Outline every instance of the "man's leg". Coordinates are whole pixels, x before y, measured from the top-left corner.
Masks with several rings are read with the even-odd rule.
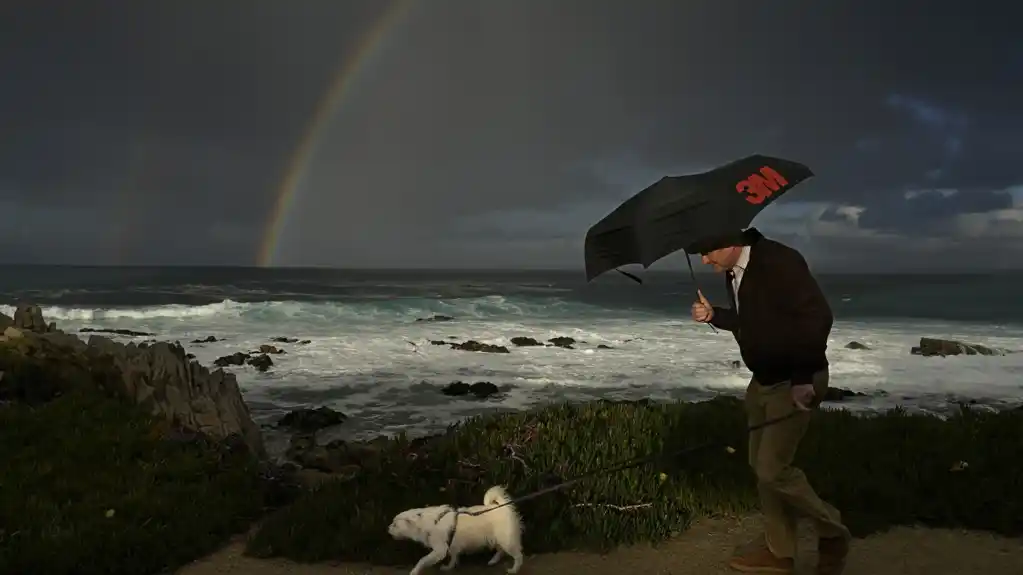
[[[792,569],[794,553],[774,545],[768,533],[777,530],[779,526],[791,525],[795,530],[795,518],[783,500],[774,493],[759,489],[761,508],[765,523],[765,533],[762,541],[756,541],[746,546],[730,563],[730,567],[738,571],[757,573],[789,573]],[[746,392],[745,403],[748,425],[752,427],[763,424],[768,418],[763,389],[755,379],[750,382]],[[748,448],[750,465],[755,471],[764,443],[765,429],[750,431]]]
[[[792,464],[800,442],[806,431],[810,416],[810,412],[802,412],[790,419],[765,429],[755,467],[757,473],[759,490],[781,500],[793,511],[812,520],[815,524],[819,536],[825,540],[847,543],[850,534],[842,522],[840,514],[835,508],[821,499],[809,483],[804,473]],[[796,410],[791,398],[791,387],[786,383],[761,391],[764,399],[766,418],[773,419],[786,416]],[[795,531],[787,524],[778,521],[767,523],[766,528],[768,545],[777,553],[785,554],[795,547]],[[828,379],[827,370],[815,375],[814,382],[817,398],[814,402],[814,407],[819,404],[827,389]]]

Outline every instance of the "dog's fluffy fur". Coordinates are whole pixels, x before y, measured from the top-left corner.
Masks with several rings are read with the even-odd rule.
[[[431,549],[430,553],[422,558],[411,571],[409,575],[419,575],[422,570],[438,563],[448,556],[450,561],[441,568],[446,571],[456,567],[460,554],[485,549],[497,549],[487,565],[496,565],[506,554],[512,557],[515,563],[506,572],[510,574],[517,573],[523,562],[521,539],[522,526],[520,517],[514,506],[510,504],[479,515],[468,514],[488,510],[511,500],[504,487],[495,485],[485,492],[483,505],[455,509],[449,505],[434,506],[407,510],[395,516],[388,529],[388,533],[394,538],[415,541]]]

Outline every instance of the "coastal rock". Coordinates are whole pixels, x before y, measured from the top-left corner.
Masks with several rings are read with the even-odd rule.
[[[234,375],[219,369],[212,371],[187,357],[184,349],[178,344],[160,342],[141,349],[131,344],[123,345],[99,336],[91,336],[88,343],[89,347],[100,350],[112,357],[117,368],[121,373],[124,391],[140,405],[147,406],[153,415],[160,415],[188,430],[193,430],[213,438],[222,440],[234,435],[241,436],[252,452],[262,457],[265,453],[261,432],[252,419],[248,408],[243,399]]]
[[[840,402],[850,398],[865,397],[868,395],[863,393],[843,388],[835,387],[829,387],[826,392],[822,402]]]
[[[500,388],[496,385],[490,382],[483,381],[470,384],[461,381],[457,381],[449,384],[440,391],[447,396],[461,396],[472,395],[479,399],[484,399],[500,393]]]
[[[992,348],[976,344],[972,344],[951,340],[933,338],[921,337],[919,345],[911,348],[911,354],[929,357],[938,356],[943,357],[953,355],[970,355],[999,356],[1007,354],[1006,350]]]
[[[45,333],[51,330],[51,326],[47,325],[43,317],[41,308],[39,306],[30,304],[19,304],[16,309],[13,318],[13,326],[24,332]]]
[[[261,372],[266,372],[269,368],[273,366],[273,362],[269,355],[264,353],[262,354],[256,355],[249,357],[246,361],[246,363]]]
[[[242,366],[250,358],[250,354],[242,352],[237,352],[217,358],[213,362],[215,366],[219,367],[238,366]]]
[[[87,343],[78,337],[47,326],[47,333],[24,331],[21,338],[10,338],[0,346],[1,371],[11,371],[12,377],[4,377],[3,388],[4,395],[14,395],[16,400],[43,401],[78,386],[89,386],[123,396],[179,428],[221,441],[234,437],[240,437],[250,450],[259,457],[265,457],[262,435],[252,419],[234,376],[219,369],[212,371],[190,359],[180,345],[162,342],[146,346],[120,343],[103,336],[91,335]],[[45,324],[29,314],[28,326],[35,328]]]
[[[263,345],[257,352],[237,352],[216,358],[213,362],[215,366],[219,367],[240,366],[249,365],[256,368],[259,372],[264,372],[274,365],[273,361],[268,354],[271,353],[279,354],[284,352],[272,346]]]
[[[847,349],[854,350],[869,350],[870,347],[860,342],[856,341],[851,341],[843,347]]]
[[[284,350],[280,349],[273,345],[265,344],[259,345],[259,353],[268,354],[282,354],[286,353]]]
[[[614,348],[605,344],[598,344],[597,347],[597,349],[609,350]]]
[[[419,322],[447,322],[454,321],[455,318],[447,315],[436,314],[430,317],[422,318],[418,318],[414,321]]]
[[[342,424],[346,420],[347,416],[328,407],[324,406],[317,408],[303,408],[294,410],[284,415],[278,422],[278,427],[286,427],[304,433],[312,433],[330,427]]]
[[[511,338],[510,343],[516,346],[521,347],[530,347],[541,346],[545,345],[542,342],[531,337],[519,336]]]
[[[305,339],[306,340],[301,340],[297,338],[286,337],[282,336],[271,338],[271,341],[275,343],[287,343],[292,344],[303,345],[311,343],[311,340]]]
[[[475,352],[490,353],[510,353],[510,351],[507,347],[498,345],[484,343],[473,340],[468,340],[460,343],[455,343],[441,342],[441,345],[445,344],[449,345],[452,349]]]
[[[222,340],[219,340],[214,336],[211,335],[204,338],[198,338],[191,341],[190,343],[195,344],[210,343],[214,343]]]
[[[561,348],[566,349],[574,349],[573,345],[577,343],[575,339],[570,337],[560,336],[549,339],[548,341],[552,346]]]
[[[156,334],[151,333],[124,329],[92,328],[87,327],[79,329],[79,333],[103,333],[133,337],[149,337]]]

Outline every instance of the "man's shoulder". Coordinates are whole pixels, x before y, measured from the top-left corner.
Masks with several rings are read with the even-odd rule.
[[[755,251],[758,258],[765,257],[772,260],[783,260],[795,262],[805,261],[803,255],[796,249],[776,240],[770,239],[765,237],[758,241],[755,247]]]

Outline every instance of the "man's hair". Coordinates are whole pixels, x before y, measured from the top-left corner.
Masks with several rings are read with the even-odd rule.
[[[752,239],[742,231],[737,231],[730,233],[701,239],[690,245],[686,250],[689,254],[706,254],[715,250],[728,247],[749,245]]]

